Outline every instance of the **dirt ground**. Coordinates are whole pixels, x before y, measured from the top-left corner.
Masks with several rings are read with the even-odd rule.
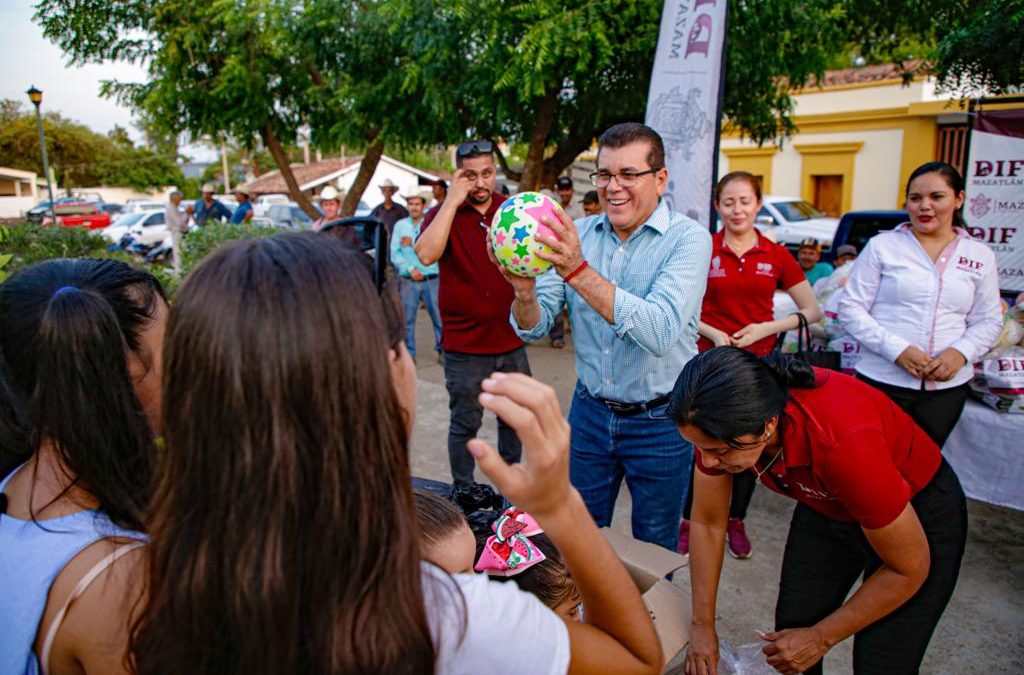
[[[1024,673],[1024,513],[969,500],[970,529],[965,557],[956,592],[936,630],[922,668],[923,673],[967,675],[971,674]],[[718,603],[720,637],[737,645],[758,640],[754,630],[771,630],[782,552],[794,503],[759,486],[755,494],[745,523],[755,551],[751,559],[739,561],[726,556]],[[419,395],[416,426],[412,447],[413,475],[450,482],[446,445],[449,412],[443,372],[434,355],[428,319],[422,309],[417,324]],[[570,335],[564,349],[552,349],[545,339],[529,347],[530,364],[535,376],[556,388],[566,414],[576,378]],[[825,673],[851,674],[852,640],[837,645],[825,659]],[[629,492],[623,486],[612,527],[628,534],[630,505]],[[495,440],[494,418],[486,419],[481,436]],[[689,576],[685,569],[675,575],[674,583],[689,591]]]

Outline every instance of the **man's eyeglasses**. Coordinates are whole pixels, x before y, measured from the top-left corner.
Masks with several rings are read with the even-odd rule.
[[[492,142],[487,140],[473,140],[462,143],[458,147],[456,153],[457,157],[464,158],[490,154],[494,152],[494,147]]]
[[[660,169],[653,168],[647,170],[638,172],[632,171],[625,171],[617,173],[613,173],[605,171],[594,172],[589,175],[592,184],[599,188],[605,188],[609,185],[612,178],[615,178],[619,186],[624,187],[631,187],[636,184],[639,178],[645,175],[657,173]]]

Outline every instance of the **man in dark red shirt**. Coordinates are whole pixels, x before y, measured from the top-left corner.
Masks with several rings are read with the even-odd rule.
[[[444,201],[426,215],[415,250],[423,264],[439,263],[439,302],[442,321],[442,345],[445,355],[444,366],[451,411],[448,446],[453,482],[457,488],[470,486],[474,481],[475,462],[465,446],[479,432],[483,411],[477,399],[481,382],[493,372],[516,372],[530,374],[525,347],[510,325],[509,312],[515,295],[511,287],[487,256],[487,234],[492,218],[504,198],[495,191],[496,169],[491,141],[476,140],[463,143],[456,152],[457,170]],[[499,452],[508,463],[519,462],[522,446],[514,431],[499,419]]]

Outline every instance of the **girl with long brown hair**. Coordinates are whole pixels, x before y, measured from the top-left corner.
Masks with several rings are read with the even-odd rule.
[[[375,289],[368,258],[316,233],[297,233],[225,245],[195,269],[180,290],[169,319],[164,387],[165,447],[160,459],[151,522],[149,607],[135,631],[135,653],[141,674],[252,675],[288,673],[574,672],[657,673],[662,663],[657,638],[635,586],[592,522],[568,478],[568,429],[551,389],[520,375],[485,380],[481,403],[504,418],[524,439],[526,462],[510,468],[489,445],[475,440],[470,447],[484,470],[508,498],[530,510],[559,547],[580,585],[590,624],[568,626],[531,596],[477,576],[447,574],[420,560],[408,458],[408,438],[415,411],[415,370],[404,344],[404,324],[394,288]],[[509,658],[496,658],[495,644],[507,645]]]
[[[132,613],[141,599],[143,518],[152,491],[153,439],[159,428],[160,361],[166,308],[160,283],[150,274],[115,260],[48,260],[15,273],[0,286],[0,674],[129,673],[128,630]]]

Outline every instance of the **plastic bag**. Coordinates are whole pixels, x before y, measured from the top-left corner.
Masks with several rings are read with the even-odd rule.
[[[718,671],[719,675],[778,675],[778,671],[766,662],[766,657],[762,651],[765,642],[748,643],[735,647],[727,641],[719,640],[719,656]]]
[[[970,383],[970,387],[974,396],[987,405],[1001,412],[1014,413],[1024,413],[1024,347],[1013,346],[995,348],[974,365],[975,371],[974,377]]]

